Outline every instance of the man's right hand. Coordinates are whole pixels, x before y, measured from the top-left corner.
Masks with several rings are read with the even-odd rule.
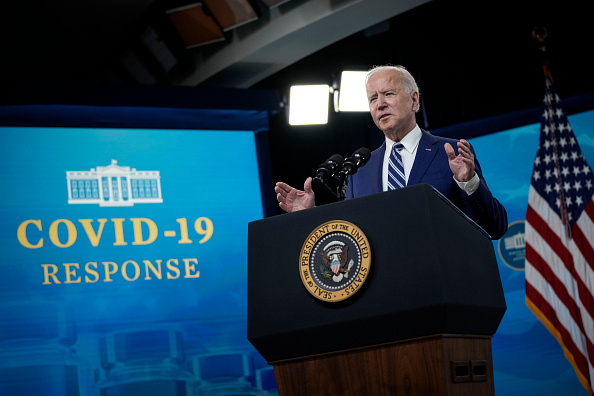
[[[313,208],[315,204],[315,195],[312,188],[312,178],[308,177],[305,182],[303,191],[294,188],[283,182],[277,182],[275,186],[275,191],[277,194],[277,199],[281,208],[287,212],[292,212],[309,208]]]

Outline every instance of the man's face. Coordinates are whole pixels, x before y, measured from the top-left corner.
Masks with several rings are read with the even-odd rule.
[[[397,71],[384,71],[373,75],[369,78],[366,87],[369,106],[371,115],[377,127],[385,133],[390,138],[398,141],[414,128],[416,124],[415,112],[419,104],[419,99],[418,92],[408,93],[402,83],[401,74]]]

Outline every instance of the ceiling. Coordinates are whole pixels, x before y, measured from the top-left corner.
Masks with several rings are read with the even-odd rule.
[[[74,1],[21,0],[11,1],[0,17],[0,52],[3,59],[0,66],[0,81],[95,81],[196,86],[200,84],[221,87],[247,88],[278,71],[329,45],[424,3],[429,0],[286,0],[271,9],[260,0],[247,0],[257,15],[257,19],[224,32],[224,41],[188,48],[166,12],[171,9],[196,2],[190,0],[184,3],[177,0],[96,0]]]
[[[420,81],[425,92],[434,88],[441,98],[440,113],[445,114],[451,100],[447,92],[456,89],[457,100],[475,107],[485,99],[489,108],[494,97],[485,98],[473,91],[486,87],[485,92],[498,93],[489,89],[490,84],[509,81],[525,85],[528,91],[535,80],[540,84],[540,59],[531,42],[530,33],[536,26],[549,28],[556,53],[552,59],[558,78],[558,86],[569,96],[593,90],[588,49],[594,36],[587,2],[576,0],[555,1],[551,0],[501,0],[486,2],[460,0],[203,0],[204,6],[209,2],[246,2],[257,15],[257,19],[225,31],[223,41],[187,48],[167,11],[198,2],[191,0],[13,0],[6,3],[0,16],[0,82],[42,81],[47,82],[87,82],[239,88],[264,88],[283,89],[289,80],[307,79],[311,76],[332,73],[335,80],[338,67],[353,66],[365,69],[374,64],[394,63],[406,65]],[[481,117],[486,112],[478,111],[471,118]],[[507,94],[505,100],[517,101],[516,97]],[[277,2],[277,6],[270,8],[264,2]]]

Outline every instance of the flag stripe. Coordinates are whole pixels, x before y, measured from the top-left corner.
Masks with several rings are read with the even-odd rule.
[[[585,312],[590,314],[594,312],[594,298],[592,294],[592,281],[593,283],[591,266],[585,263],[585,259],[579,259],[582,257],[574,257],[574,259],[576,270],[576,275],[580,280],[584,279],[586,282],[580,282],[579,289],[579,295],[585,309]],[[584,242],[585,238],[579,227],[574,227],[573,230],[574,236],[578,234],[580,238],[584,238],[581,242],[584,246],[585,249],[589,246]],[[594,251],[590,248],[591,254],[594,254]],[[590,337],[594,337],[594,335],[590,333]]]
[[[526,288],[526,292],[527,298],[537,306],[541,314],[553,327],[555,331],[551,333],[555,336],[566,352],[571,355],[575,367],[582,373],[588,373],[588,363],[584,355],[572,337],[571,332],[563,323],[567,323],[563,310],[559,311],[559,304],[563,304],[556,298],[551,304],[550,300],[551,296],[543,297],[549,293],[546,290],[542,292],[533,287],[529,284]]]
[[[594,269],[594,249],[592,244],[588,239],[587,235],[594,235],[594,227],[592,223],[586,216],[582,216],[578,222],[573,228],[573,239],[583,258],[589,267],[590,269]],[[594,201],[591,201],[587,207],[594,207]],[[593,291],[592,289],[589,290]]]
[[[563,327],[559,325],[554,325],[541,310],[541,307],[548,312],[552,311],[552,309],[545,300],[542,299],[542,296],[528,284],[526,286],[526,303],[529,308],[545,326],[557,340],[561,346],[567,359],[574,368],[579,380],[586,390],[589,388],[589,380],[582,374],[582,370],[578,368],[578,364],[576,361],[574,356],[564,344],[562,336],[558,329]],[[590,391],[589,394],[593,394]]]
[[[594,223],[594,205],[592,205],[592,200],[589,205],[587,205],[584,212],[587,214],[590,219],[591,222]]]
[[[526,219],[527,223],[526,228],[526,236],[529,238],[525,245],[532,245],[536,251],[544,256],[549,258],[549,262],[545,264],[551,267],[559,278],[564,280],[564,284],[567,290],[574,290],[574,284],[577,286],[579,295],[584,308],[594,307],[594,298],[589,290],[587,286],[588,280],[594,278],[594,274],[591,267],[584,266],[581,260],[577,261],[575,259],[563,242],[560,237],[554,230],[563,230],[561,219],[557,218],[555,213],[548,213],[543,217],[549,219],[546,223],[542,216],[533,209],[538,206],[542,212],[547,212],[546,208],[542,205],[529,205],[527,210]],[[588,317],[588,322],[594,324],[590,313],[594,311],[585,309]],[[532,197],[532,201],[542,203],[542,200],[537,197]],[[594,339],[594,334],[587,334],[593,341]],[[528,259],[530,253],[526,252],[526,258]],[[540,236],[537,243],[536,237]],[[532,195],[537,192],[531,191]],[[534,229],[534,233],[530,232]]]
[[[526,269],[532,278],[538,280],[538,282],[529,283],[533,288],[539,291],[541,295],[549,304],[555,308],[555,312],[559,315],[565,324],[565,328],[571,336],[574,344],[582,355],[586,354],[587,347],[586,343],[592,343],[584,337],[582,320],[578,306],[572,298],[566,287],[563,283],[553,272],[545,260],[527,244],[526,249],[527,256],[530,260]]]
[[[533,249],[531,244],[526,244],[526,275],[531,278],[529,282],[536,289],[540,290],[543,296],[552,296],[551,293],[554,293],[554,297],[560,300],[553,303],[552,299],[547,298],[550,304],[555,307],[563,303],[564,323],[572,323],[567,326],[571,333],[575,335],[574,329],[580,332],[583,326],[578,306],[576,302],[567,291],[574,289],[574,283],[566,271],[563,270],[563,263],[558,263],[554,267],[550,265],[553,260],[558,261],[552,258],[554,254],[550,249],[543,248],[542,243],[538,243],[540,249]],[[549,261],[542,259],[543,256],[547,257]],[[527,227],[526,233],[531,232]],[[530,272],[533,268],[534,272]]]
[[[526,242],[526,249],[531,244],[539,254],[549,258],[549,261],[544,264],[550,266],[558,277],[564,280],[563,284],[567,290],[572,290],[577,287],[582,305],[583,313],[587,318],[587,324],[594,326],[591,314],[594,303],[594,299],[587,285],[594,277],[591,267],[588,267],[577,261],[563,243],[559,237],[549,225],[553,226],[557,225],[556,229],[562,229],[561,219],[545,221],[534,209],[531,204],[526,211],[526,234],[529,238],[530,242]],[[587,335],[594,341],[594,334]],[[526,258],[528,259],[530,253],[526,252]],[[537,233],[532,235],[532,230]],[[539,198],[533,198],[534,201]]]
[[[526,218],[526,287],[539,291],[539,298],[527,293],[527,298],[535,302],[535,306],[541,307],[541,315],[558,328],[560,336],[555,336],[567,353],[574,357],[576,364],[572,363],[579,377],[594,378],[594,368],[589,363],[585,366],[579,363],[583,359],[594,355],[593,335],[591,330],[594,326],[591,311],[585,305],[592,305],[592,297],[582,280],[583,276],[577,276],[574,268],[560,257],[565,257],[571,259],[572,255],[565,247],[558,234],[563,228],[561,219],[552,211],[548,205],[543,205],[544,200],[538,196],[534,197],[535,191],[531,188],[531,204],[528,208]],[[580,297],[569,295],[568,291],[576,290],[576,286],[579,291]],[[586,270],[592,279],[591,266],[581,265]],[[545,222],[540,214],[536,212],[535,207],[539,209],[549,221]],[[547,301],[547,306],[552,308],[542,308],[542,301]],[[565,324],[564,331],[560,329],[561,323]],[[547,257],[546,262],[541,256]],[[573,229],[578,229],[577,224]]]

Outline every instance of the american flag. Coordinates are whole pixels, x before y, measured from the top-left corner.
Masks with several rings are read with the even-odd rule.
[[[525,235],[526,249],[525,275],[526,279],[526,302],[529,308],[557,339],[583,386],[592,394],[594,373],[594,176],[581,151],[551,81],[547,77],[543,113],[541,119],[540,141],[535,160],[528,200]]]

